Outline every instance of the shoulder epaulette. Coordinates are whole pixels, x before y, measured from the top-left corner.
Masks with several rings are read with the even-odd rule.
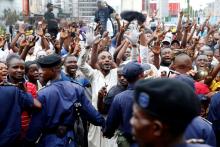
[[[202,117],[201,117],[205,122],[211,125],[212,125],[212,123],[206,119]]]
[[[70,82],[78,85],[82,87],[83,87],[82,84],[76,81],[71,80]]]

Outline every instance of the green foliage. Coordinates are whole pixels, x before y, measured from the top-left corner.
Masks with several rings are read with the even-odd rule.
[[[6,22],[6,25],[11,25],[15,24],[19,17],[19,15],[15,10],[11,10],[10,8],[8,9],[4,9],[4,16],[3,17]]]
[[[5,35],[6,30],[5,26],[0,24],[0,36]]]

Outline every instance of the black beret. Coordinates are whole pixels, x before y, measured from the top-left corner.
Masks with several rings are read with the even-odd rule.
[[[50,54],[52,55],[45,56],[41,58],[38,59],[37,62],[38,63],[40,67],[45,68],[49,68],[57,66],[61,64],[61,59],[60,55],[56,54]]]
[[[168,79],[164,78],[166,79],[152,79],[142,80],[137,83],[135,87],[135,102],[147,113],[151,114],[159,118],[162,122],[166,122],[167,124],[174,125],[186,126],[190,123],[192,119],[198,115],[200,111],[200,107],[199,102],[195,94],[193,89],[187,84],[181,81],[174,79]]]

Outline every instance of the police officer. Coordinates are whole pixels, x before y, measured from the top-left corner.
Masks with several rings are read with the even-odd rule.
[[[118,140],[117,142],[119,147],[129,147],[134,141],[132,138],[131,130],[131,126],[129,122],[130,119],[132,115],[133,95],[134,88],[134,84],[140,79],[144,77],[144,70],[140,64],[136,62],[128,62],[124,67],[122,71],[122,73],[127,80],[128,82],[128,89],[123,92],[122,92],[115,96],[110,108],[106,122],[106,126],[103,132],[103,136],[110,138],[114,136],[115,130],[119,128],[120,131],[118,135]]]
[[[38,98],[42,103],[42,111],[33,114],[29,129],[26,138],[27,147],[33,144],[39,139],[38,146],[43,147],[52,147],[60,145],[66,147],[75,147],[77,134],[75,134],[74,129],[74,123],[77,118],[77,114],[83,115],[93,124],[99,126],[103,126],[105,121],[103,117],[99,114],[91,104],[85,95],[83,88],[79,85],[75,83],[68,81],[62,81],[60,76],[61,70],[61,58],[58,54],[54,54],[40,58],[37,62],[40,66],[40,69],[42,72],[44,80],[47,82],[47,86],[38,92]],[[81,108],[76,108],[76,104],[81,106]],[[41,138],[39,140],[40,134]],[[78,111],[75,110],[78,109]]]
[[[34,106],[41,107],[39,103],[38,104],[36,99],[34,103],[34,101],[31,95],[20,89],[13,84],[7,83],[6,84],[3,80],[2,74],[0,71],[0,147],[10,147],[19,146],[21,142],[20,143],[19,137],[21,130],[21,113],[25,110],[30,110]]]
[[[219,92],[215,94],[211,99],[210,106],[209,105],[208,119],[211,123],[212,121],[214,131],[216,136],[217,146],[219,147],[220,145],[220,108],[219,110],[220,106],[220,94]]]
[[[212,146],[216,146],[216,141],[214,132],[212,128],[212,123],[211,123],[207,120],[206,119],[201,117],[201,113],[200,112],[200,116],[195,117],[192,121],[188,126],[186,130],[185,131],[184,136],[187,141],[191,142],[195,142],[204,143]],[[190,77],[186,75],[178,75],[174,77],[176,78],[175,79],[186,83],[187,84],[195,91],[194,80]],[[199,95],[197,95],[197,97],[200,101],[202,107],[203,100],[204,100],[203,96]]]
[[[210,145],[194,144],[186,144],[183,137],[184,132],[189,123],[198,115],[199,111],[199,102],[191,87],[185,83],[174,79],[150,79],[146,80],[143,80],[137,83],[135,88],[134,95],[133,116],[130,121],[132,126],[132,132],[138,142],[141,146],[150,146],[154,147],[158,146],[163,147],[205,147]]]

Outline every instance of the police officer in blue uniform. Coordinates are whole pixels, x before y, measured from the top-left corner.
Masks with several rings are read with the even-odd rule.
[[[195,94],[193,90],[190,86],[183,82],[175,79],[149,79],[140,81],[136,84],[134,94],[133,116],[130,121],[132,126],[132,132],[134,136],[138,142],[140,146],[149,146],[156,147],[154,146],[167,147],[209,147],[209,145],[201,144],[187,144],[183,137],[185,130],[190,123],[198,114],[200,112],[199,101]]]
[[[120,131],[118,138],[118,146],[128,146],[134,143],[134,140],[132,139],[131,128],[129,121],[132,116],[133,95],[134,89],[134,84],[140,79],[144,77],[144,73],[143,75],[144,70],[140,64],[136,62],[128,62],[124,67],[122,71],[122,73],[127,80],[128,82],[128,86],[127,90],[124,91],[115,96],[110,108],[106,122],[106,126],[104,130],[103,129],[103,134],[104,136],[110,138],[114,136],[115,130],[119,129]],[[125,140],[121,142],[120,140]]]
[[[215,94],[211,99],[210,106],[209,105],[208,119],[211,123],[212,121],[214,131],[216,136],[217,146],[219,147],[220,145],[220,108],[219,110],[220,106],[220,94],[219,92]]]
[[[56,146],[71,147],[76,147],[76,138],[78,134],[74,131],[74,123],[77,118],[77,114],[83,115],[93,124],[99,126],[104,126],[105,121],[103,117],[98,113],[87,98],[84,93],[84,89],[78,84],[67,81],[62,81],[60,74],[61,72],[61,58],[58,54],[53,54],[39,59],[38,62],[41,68],[43,75],[44,80],[47,82],[47,86],[42,89],[38,92],[38,98],[42,104],[42,111],[33,114],[32,118],[26,138],[26,146],[33,145],[39,139],[37,146],[42,147],[52,147]],[[76,108],[76,104],[81,104],[81,109]]]
[[[41,106],[35,104],[31,95],[20,89],[15,85],[13,84],[8,83],[4,83],[0,72],[0,147],[10,147],[19,146],[20,144],[19,136],[21,129],[21,114],[23,110],[29,110],[33,108],[33,106]]]
[[[212,128],[212,123],[211,123],[207,120],[199,116],[193,119],[193,120],[187,128],[184,134],[185,139],[188,140],[194,139],[195,143],[197,140],[201,140],[202,142],[211,146],[216,146],[216,141],[215,134]]]
[[[215,134],[212,128],[212,123],[211,123],[207,120],[206,119],[201,117],[202,116],[198,116],[194,118],[191,123],[190,123],[185,131],[184,135],[185,139],[189,141],[190,142],[201,142],[212,146],[216,146],[216,143]],[[186,83],[187,84],[195,91],[194,80],[190,77],[186,75],[177,75],[175,78],[175,79]],[[198,100],[199,98],[200,103],[203,103],[204,99],[202,95],[197,95]]]

